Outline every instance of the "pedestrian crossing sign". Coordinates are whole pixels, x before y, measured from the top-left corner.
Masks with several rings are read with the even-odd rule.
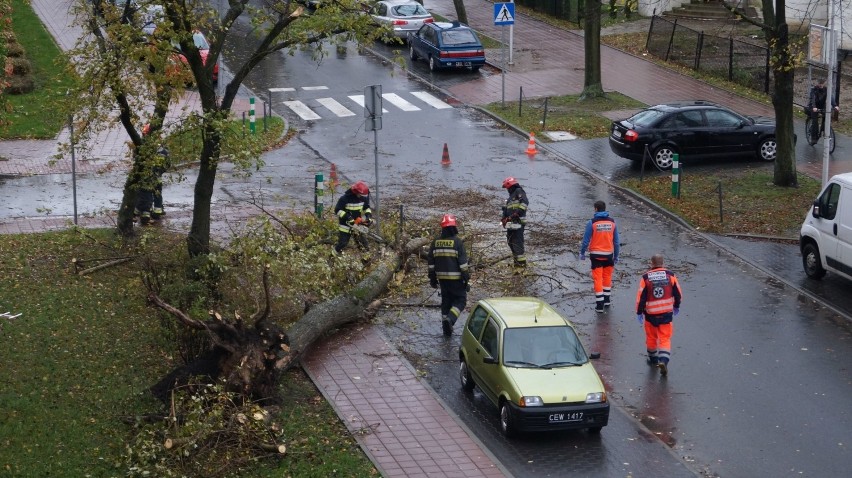
[[[514,20],[515,7],[514,3],[494,3],[494,25],[514,25]]]

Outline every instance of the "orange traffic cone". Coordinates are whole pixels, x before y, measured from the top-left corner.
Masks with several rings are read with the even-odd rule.
[[[528,146],[526,153],[529,155],[533,155],[537,154],[537,151],[535,141],[535,136],[534,132],[530,132]]]
[[[441,164],[445,166],[449,165],[451,163],[448,150],[448,146],[445,142],[443,148],[443,153],[441,161]]]
[[[332,162],[329,177],[330,186],[333,188],[334,187],[338,184],[338,180],[336,164]]]

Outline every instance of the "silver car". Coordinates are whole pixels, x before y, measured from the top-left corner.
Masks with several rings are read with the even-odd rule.
[[[415,33],[424,23],[430,23],[434,21],[432,16],[421,4],[414,0],[380,0],[371,7],[369,14],[379,25],[387,25],[391,27],[396,38],[406,39],[409,32]]]

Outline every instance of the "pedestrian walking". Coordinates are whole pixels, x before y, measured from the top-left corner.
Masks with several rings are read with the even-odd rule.
[[[427,258],[428,264],[428,275],[432,288],[438,288],[440,284],[441,300],[442,327],[444,336],[451,336],[454,325],[466,305],[467,293],[470,289],[469,282],[470,277],[467,255],[462,239],[458,237],[458,233],[456,217],[450,214],[445,214],[440,222],[441,230],[440,236],[432,241]]]
[[[363,181],[358,181],[347,190],[340,198],[337,202],[334,211],[338,218],[339,223],[338,230],[338,240],[334,247],[334,252],[339,253],[348,245],[354,226],[359,225],[369,226],[372,222],[372,213],[369,203],[369,186]],[[368,245],[366,235],[360,233],[356,239],[359,246],[363,249],[368,249]]]
[[[671,339],[673,331],[672,318],[678,315],[682,297],[680,285],[674,273],[664,267],[664,260],[662,254],[654,254],[651,259],[651,269],[642,275],[637,293],[636,304],[636,318],[639,323],[644,325],[648,357],[646,362],[652,366],[658,367],[663,376],[667,375],[671,352]]]
[[[527,264],[524,247],[524,231],[526,223],[526,215],[529,203],[527,196],[524,190],[515,178],[510,176],[504,179],[502,187],[508,191],[509,196],[504,207],[502,209],[502,217],[501,221],[502,225],[507,231],[507,242],[512,253],[513,257],[513,264],[515,268],[524,268]]]
[[[605,201],[595,201],[594,206],[595,212],[593,218],[589,220],[586,226],[580,249],[579,259],[583,261],[586,257],[586,253],[588,249],[591,266],[591,273],[595,296],[595,311],[599,313],[604,312],[604,308],[611,305],[612,277],[615,265],[618,261],[619,249],[619,235],[615,221],[606,210]]]

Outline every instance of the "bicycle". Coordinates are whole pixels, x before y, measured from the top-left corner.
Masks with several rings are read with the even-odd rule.
[[[818,141],[820,137],[824,136],[824,131],[825,111],[821,109],[814,113],[810,114],[806,120],[805,127],[805,135],[809,145],[814,146]],[[829,154],[833,153],[836,146],[836,141],[834,128],[830,127],[829,135],[831,144],[830,147]]]

